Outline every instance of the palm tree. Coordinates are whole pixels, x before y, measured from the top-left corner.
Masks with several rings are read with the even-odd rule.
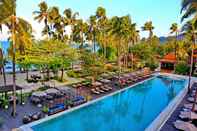
[[[183,26],[183,30],[187,32],[185,32],[187,36],[188,34],[192,42],[191,50],[190,61],[190,67],[189,78],[188,89],[189,94],[191,90],[191,78],[193,70],[193,61],[195,60],[193,60],[195,44],[196,42],[195,43],[196,39],[196,31],[197,27],[195,23],[197,22],[194,21],[189,21]],[[196,94],[194,98],[195,101],[194,102],[192,110],[194,111],[195,107],[196,100],[197,96],[197,91]]]
[[[8,28],[11,34],[12,45],[11,46],[12,51],[11,52],[12,56],[13,68],[13,110],[12,114],[15,118],[16,114],[16,76],[15,65],[16,57],[15,55],[17,47],[16,42],[17,37],[19,33],[21,37],[22,37],[26,36],[26,32],[28,32],[29,28],[31,31],[31,25],[26,21],[21,18],[16,17],[16,0],[1,0],[0,3],[3,3],[0,6],[0,23],[6,25]],[[24,37],[23,42],[26,42],[26,38],[25,39]]]
[[[153,36],[153,32],[154,26],[152,25],[152,21],[147,21],[149,22],[146,22],[142,28],[143,31],[149,31],[149,39],[151,42],[151,40]]]
[[[82,22],[84,21],[81,19],[80,19],[76,21],[76,25],[74,26],[73,33],[73,39],[76,43],[80,43],[80,46],[79,46],[81,50],[83,47],[84,41],[84,37],[85,35],[88,31],[88,26],[86,22]]]
[[[59,8],[54,6],[54,7],[49,8],[48,13],[48,21],[50,24],[50,28],[52,28],[51,32],[50,30],[50,35],[51,35],[53,39],[60,40],[63,42],[67,40],[67,39],[64,34],[64,30],[65,32],[64,27],[65,27],[64,24],[63,18],[60,14],[59,12]]]
[[[65,17],[64,18],[64,24],[65,26],[69,25],[71,28],[70,40],[70,44],[72,44],[73,40],[73,35],[72,34],[74,29],[74,25],[75,25],[77,20],[76,17],[80,14],[77,12],[71,12],[73,11],[69,8],[67,9],[65,9],[63,13]]]
[[[182,23],[184,20],[185,19],[192,17],[192,19],[196,20],[197,18],[197,1],[195,0],[182,0],[182,4],[181,7],[182,5],[181,12],[183,15],[181,19]]]
[[[107,34],[108,36],[107,32],[108,34],[107,30],[109,26],[108,25],[108,20],[106,15],[106,11],[105,8],[101,7],[98,7],[96,11],[96,17],[97,21],[96,24],[98,39],[99,43],[103,49],[103,54],[104,58],[106,58],[106,54],[107,52],[106,53],[107,43]]]
[[[49,11],[47,3],[43,1],[44,2],[42,2],[38,5],[39,7],[39,11],[35,11],[32,13],[36,16],[34,18],[36,21],[37,19],[40,24],[43,20],[45,25],[43,32],[44,36],[46,34],[48,37],[50,34],[50,32],[48,22],[48,20],[49,16],[48,18],[49,12]]]
[[[173,23],[170,28],[171,32],[170,31],[171,34],[175,33],[175,38],[176,36],[175,41],[175,48],[174,49],[175,53],[175,57],[177,57],[177,41],[178,37],[177,39],[178,35],[178,31],[179,32],[178,28],[178,24],[177,23]]]
[[[123,51],[127,45],[127,44],[126,40],[128,39],[128,35],[130,31],[128,27],[128,26],[130,22],[130,16],[126,16],[120,17],[114,16],[116,17],[112,17],[112,19],[110,21],[110,27],[109,34],[113,36],[114,40],[113,43],[115,43],[115,46],[117,50],[117,54],[118,60],[117,58],[118,62],[116,63],[118,63],[119,71],[119,75],[120,77],[121,65],[121,55]]]
[[[96,33],[97,29],[96,24],[96,16],[92,15],[89,17],[88,25],[89,27],[88,28],[88,32],[86,34],[87,40],[91,41],[93,48],[92,48],[95,54],[96,50]]]
[[[183,13],[183,15],[181,19],[182,23],[184,20],[184,19],[192,17],[192,20],[186,23],[183,27],[183,28],[188,30],[188,33],[190,33],[192,37],[193,44],[191,58],[190,66],[189,81],[188,88],[188,92],[190,92],[191,81],[191,77],[193,69],[193,57],[194,51],[193,47],[195,46],[196,36],[196,31],[197,15],[197,1],[195,0],[182,0],[182,4],[181,13]]]
[[[134,22],[133,24],[131,23],[129,27],[130,32],[128,36],[128,42],[129,40],[128,47],[128,53],[132,53],[130,51],[130,47],[136,43],[140,38],[139,37],[139,32],[140,31],[136,30],[136,25]],[[133,67],[133,53],[132,55],[132,69]],[[127,65],[125,66],[128,66],[128,62]]]

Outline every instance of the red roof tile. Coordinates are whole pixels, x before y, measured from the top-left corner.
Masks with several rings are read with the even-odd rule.
[[[176,57],[174,53],[170,53],[166,55],[159,61],[163,62],[176,63]]]

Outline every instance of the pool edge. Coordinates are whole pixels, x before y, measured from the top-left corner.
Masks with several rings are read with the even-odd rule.
[[[169,104],[150,124],[145,130],[146,131],[160,131],[163,126],[172,114],[176,109],[183,99],[187,93],[187,90],[188,82],[182,90]],[[175,74],[163,73],[159,73],[157,74],[170,76],[174,77],[178,77],[186,79],[188,79],[188,76],[177,75]],[[192,79],[191,83],[195,82]]]
[[[88,102],[83,104],[70,109],[56,114],[51,116],[46,117],[37,121],[24,125],[20,126],[19,129],[21,131],[33,131],[32,127],[46,121],[54,119],[60,116],[71,112],[87,106],[94,103],[102,100],[113,95],[115,95],[119,93],[129,89],[146,81],[153,79],[158,73],[155,73],[151,75],[153,76],[149,78],[142,81],[136,83],[130,86],[116,91],[109,94],[105,96],[103,96],[94,100]]]

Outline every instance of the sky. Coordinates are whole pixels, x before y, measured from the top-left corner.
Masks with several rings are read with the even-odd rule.
[[[80,14],[79,18],[83,18],[84,20],[88,19],[90,15],[94,15],[96,10],[98,6],[101,6],[105,8],[108,17],[117,16],[130,15],[133,22],[137,24],[137,26],[140,31],[141,38],[142,37],[147,37],[149,32],[145,32],[141,31],[141,28],[146,21],[152,21],[155,28],[154,30],[154,34],[158,36],[168,36],[170,31],[169,30],[171,24],[176,22],[176,23],[180,24],[180,19],[181,15],[180,12],[181,4],[181,0],[45,0],[49,6],[58,6],[61,12],[63,12],[65,8],[70,8],[74,11],[79,13]],[[41,31],[43,27],[43,23],[39,23],[34,20],[33,21],[33,17],[32,12],[39,9],[38,5],[42,0],[17,0],[17,16],[23,17],[25,19],[31,23],[33,27],[36,38],[41,38]],[[0,35],[0,39],[3,40],[6,38],[6,34],[4,31],[3,35]]]

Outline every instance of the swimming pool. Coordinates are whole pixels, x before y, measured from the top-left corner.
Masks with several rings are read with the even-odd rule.
[[[76,110],[70,111],[72,112],[62,114],[62,115],[49,120],[45,120],[40,123],[36,124],[32,124],[31,128],[35,131],[96,131],[126,131],[130,130],[135,131],[142,131],[149,126],[152,121],[156,118],[173,99],[186,85],[187,81],[183,79],[174,79],[171,77],[156,76],[146,81],[120,92],[83,107]]]

